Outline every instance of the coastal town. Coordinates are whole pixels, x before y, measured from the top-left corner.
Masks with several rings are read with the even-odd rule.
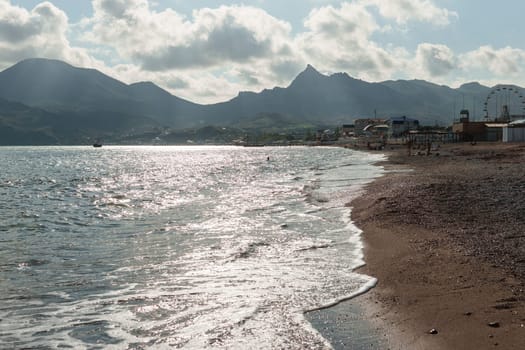
[[[429,118],[422,122],[418,116],[392,114],[387,114],[379,117],[374,109],[374,117],[364,117],[356,116],[343,118],[349,121],[336,127],[329,127],[318,129],[314,131],[310,128],[303,128],[275,130],[272,134],[254,130],[247,130],[244,136],[232,141],[234,144],[250,146],[317,145],[343,145],[374,150],[384,149],[388,145],[413,145],[418,147],[451,143],[499,142],[504,143],[525,142],[525,98],[520,88],[510,85],[498,85],[491,89],[486,98],[482,112],[466,108],[464,104],[460,110],[455,107],[450,118],[442,117],[436,118],[436,123],[432,125],[428,122]],[[443,120],[451,120],[445,124]],[[207,141],[213,144],[213,139]]]
[[[520,142],[525,142],[525,100],[520,88],[508,85],[498,85],[490,91],[484,103],[483,116],[472,116],[470,110],[466,108],[454,112],[452,123],[444,126],[437,125],[433,126],[423,125],[418,119],[405,116],[397,116],[386,118],[356,118],[352,124],[343,124],[338,136],[347,141],[352,139],[366,142],[368,146],[377,147],[378,145],[384,146],[388,139],[391,144],[407,143],[414,144],[428,143],[475,142],[501,142],[505,143]],[[320,142],[334,140],[330,137],[335,133],[328,130],[318,132],[318,139]],[[497,100],[493,104],[491,100]]]

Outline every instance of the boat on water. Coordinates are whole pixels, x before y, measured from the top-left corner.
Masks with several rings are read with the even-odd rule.
[[[93,147],[98,148],[102,147],[102,142],[101,142],[97,140],[93,145]]]

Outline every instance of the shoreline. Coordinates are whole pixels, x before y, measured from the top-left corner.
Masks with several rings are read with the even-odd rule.
[[[520,227],[525,227],[525,200],[515,200],[516,196],[525,197],[525,180],[521,191],[521,178],[525,173],[520,166],[525,160],[525,145],[488,144],[478,145],[450,144],[442,147],[439,155],[409,157],[405,148],[388,151],[388,160],[382,163],[388,173],[366,186],[363,194],[348,205],[352,207],[352,220],[363,232],[365,266],[356,271],[378,278],[377,286],[365,294],[347,303],[360,305],[364,319],[369,321],[384,347],[390,349],[520,349],[525,347],[525,234],[520,234]]]

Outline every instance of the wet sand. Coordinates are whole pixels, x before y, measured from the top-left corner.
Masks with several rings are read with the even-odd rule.
[[[372,350],[387,349],[386,344],[386,340],[380,334],[372,322],[368,319],[362,304],[355,299],[343,302],[329,308],[306,313],[306,317],[309,321],[330,343],[334,350],[343,350],[347,349],[356,350]]]
[[[377,288],[347,304],[348,314],[352,311],[351,303],[358,303],[364,319],[370,322],[384,349],[525,349],[525,145],[485,144],[449,144],[428,156],[409,155],[405,148],[388,151],[389,160],[383,164],[388,171],[386,175],[367,186],[365,194],[351,203],[353,220],[364,232],[366,266],[359,271],[378,278]]]

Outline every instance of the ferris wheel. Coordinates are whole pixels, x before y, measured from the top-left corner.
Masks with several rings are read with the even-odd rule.
[[[525,98],[522,89],[513,85],[497,85],[491,89],[484,103],[484,110],[486,120],[492,119],[496,121],[507,122],[511,121],[512,116],[518,114],[525,115]]]

